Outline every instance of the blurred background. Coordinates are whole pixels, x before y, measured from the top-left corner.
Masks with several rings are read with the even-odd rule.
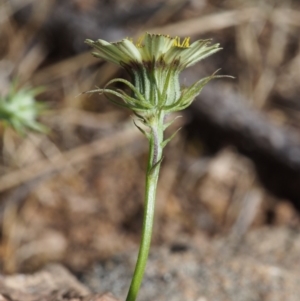
[[[241,239],[252,229],[285,227],[294,231],[299,229],[300,183],[300,7],[299,1],[185,0],[97,0],[2,0],[0,6],[0,92],[2,97],[7,94],[16,80],[18,89],[43,87],[43,91],[36,96],[37,101],[46,105],[47,109],[38,120],[50,129],[45,133],[30,131],[21,135],[10,127],[0,125],[0,184],[0,261],[1,271],[7,273],[35,271],[48,262],[59,261],[78,274],[99,260],[105,260],[116,254],[137,249],[140,238],[143,209],[143,194],[148,142],[132,125],[132,113],[112,105],[105,97],[97,95],[88,96],[80,94],[97,86],[102,88],[110,78],[126,76],[120,68],[92,57],[91,50],[83,43],[86,38],[114,41],[127,37],[136,37],[146,31],[196,39],[211,38],[224,49],[182,73],[182,85],[188,85],[220,68],[220,74],[233,75],[235,79],[219,79],[208,84],[193,105],[182,113],[167,134],[168,135],[182,125],[182,129],[166,149],[159,183],[153,246],[167,245],[179,249],[189,242],[220,237],[232,237],[242,245]]]

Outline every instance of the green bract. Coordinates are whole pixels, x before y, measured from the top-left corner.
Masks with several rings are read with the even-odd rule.
[[[123,103],[117,102],[118,105],[125,106],[144,117],[149,117],[161,110],[167,113],[181,110],[189,106],[197,95],[199,94],[206,83],[216,76],[214,74],[198,81],[189,87],[185,88],[180,88],[179,75],[182,70],[196,63],[210,55],[220,50],[219,44],[210,45],[210,40],[198,40],[190,45],[189,38],[185,38],[181,43],[179,38],[162,35],[147,33],[135,43],[130,39],[124,39],[118,42],[113,43],[109,43],[101,39],[94,41],[88,39],[84,41],[98,51],[93,53],[94,56],[112,62],[121,66],[132,76],[132,83],[123,79],[115,79],[109,82],[104,89],[99,89],[88,92],[102,92],[108,94],[114,95],[123,100]],[[118,89],[106,88],[116,82],[121,82],[126,85],[132,92],[130,95],[123,91]]]

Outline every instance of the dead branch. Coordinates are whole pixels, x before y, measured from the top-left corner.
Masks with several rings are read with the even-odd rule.
[[[282,197],[290,198],[299,209],[300,207],[300,142],[299,137],[295,131],[284,127],[278,126],[268,119],[265,114],[251,107],[246,100],[241,98],[238,94],[232,91],[226,92],[222,86],[212,85],[205,89],[197,101],[196,100],[190,110],[194,117],[192,124],[192,131],[196,132],[205,142],[210,149],[215,151],[226,145],[233,145],[242,153],[252,159],[255,165],[262,182],[272,192]]]

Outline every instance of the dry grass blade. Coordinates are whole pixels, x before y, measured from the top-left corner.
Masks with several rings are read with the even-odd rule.
[[[122,112],[116,111],[99,114],[94,113],[76,109],[69,109],[53,111],[49,114],[51,117],[51,122],[58,124],[61,123],[67,123],[79,126],[83,126],[87,128],[101,129],[110,128],[112,124],[116,124],[124,114]]]
[[[45,48],[40,44],[36,44],[21,60],[19,65],[18,65],[16,73],[17,77],[21,78],[25,82],[32,77],[32,75],[37,69],[40,65],[45,59],[47,55],[47,52]]]
[[[146,28],[148,28],[160,24],[166,24],[169,19],[186,4],[186,0],[170,0],[165,2],[163,6],[141,27]]]
[[[208,32],[222,29],[234,26],[246,22],[253,21],[257,19],[261,19],[264,16],[260,9],[254,8],[249,8],[245,9],[239,10],[234,10],[213,14],[184,21],[178,22],[177,23],[155,28],[149,29],[149,32],[160,32],[160,33],[178,36],[191,36]]]
[[[38,161],[30,166],[8,173],[0,178],[0,191],[8,189],[48,173],[62,170],[70,165],[85,161],[95,156],[102,155],[124,146],[142,137],[133,126],[124,125],[123,129],[108,137],[105,137],[101,139],[65,152],[61,154],[52,157],[51,159]]]
[[[282,8],[278,9],[275,9],[271,16],[271,20],[272,20],[274,24],[284,24],[294,26],[300,26],[300,13],[299,11],[288,8]]]
[[[268,98],[273,89],[277,79],[278,73],[277,71],[284,59],[287,46],[289,39],[290,27],[285,24],[281,24],[279,27],[274,21],[276,19],[273,19],[273,27],[270,44],[267,52],[266,59],[265,68],[259,78],[253,93],[253,98],[255,99],[255,103],[258,108],[262,108],[266,106]]]
[[[99,59],[94,58],[89,52],[87,52],[80,54],[57,63],[44,68],[34,74],[32,81],[37,85],[46,83],[65,76],[69,74],[73,73],[81,69],[81,68],[90,66],[99,63]]]

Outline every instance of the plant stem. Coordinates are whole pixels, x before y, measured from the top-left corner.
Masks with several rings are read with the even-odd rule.
[[[142,235],[138,257],[134,273],[129,290],[126,301],[135,301],[142,281],[148,257],[151,241],[154,215],[156,192],[157,184],[159,175],[160,165],[162,158],[163,149],[162,145],[163,139],[163,130],[164,115],[162,112],[154,118],[149,125],[151,127],[151,131],[149,141],[149,155],[146,178],[145,193],[145,203]]]

